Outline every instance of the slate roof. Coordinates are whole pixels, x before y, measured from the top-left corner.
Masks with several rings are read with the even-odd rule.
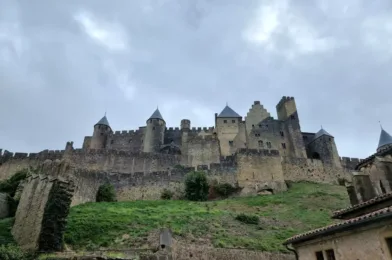
[[[383,146],[385,145],[392,144],[392,136],[383,129],[382,128],[380,135],[380,137],[378,146],[377,150],[378,149]]]
[[[322,235],[326,235],[347,230],[347,228],[355,226],[362,224],[367,224],[372,222],[376,220],[387,219],[391,219],[392,213],[392,207],[387,207],[382,209],[354,218],[347,220],[334,224],[307,232],[302,234],[296,235],[288,239],[283,243],[284,245],[301,242],[313,239],[317,237]]]
[[[150,117],[149,119],[159,119],[164,120],[158,108],[154,111],[154,112]]]
[[[107,119],[106,114],[102,119],[97,122],[96,125],[105,125],[110,127],[109,123]]]
[[[379,196],[378,196],[366,201],[349,207],[333,212],[333,214],[332,218],[339,218],[339,216],[340,216],[347,213],[352,212],[356,210],[364,208],[368,206],[375,205],[373,204],[379,203],[392,198],[392,192],[390,193],[383,194]]]
[[[315,134],[314,139],[316,139],[324,135],[326,135],[332,137],[334,137],[322,128]]]
[[[225,107],[218,116],[218,118],[240,118],[238,117],[242,118],[242,116],[241,116],[237,113],[231,108],[227,105]]]

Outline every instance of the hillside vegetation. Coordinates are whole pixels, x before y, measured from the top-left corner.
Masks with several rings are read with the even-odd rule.
[[[113,249],[150,247],[157,242],[154,235],[162,226],[171,228],[176,239],[195,244],[212,245],[216,247],[231,248],[244,248],[268,251],[278,251],[285,252],[282,242],[292,235],[333,223],[330,217],[333,210],[348,206],[348,198],[344,187],[323,184],[301,183],[296,183],[286,192],[274,195],[227,199],[218,201],[196,202],[170,200],[119,202],[87,203],[72,208],[68,219],[68,224],[65,236],[65,241],[68,246],[76,250],[91,250],[101,248],[109,248]]]

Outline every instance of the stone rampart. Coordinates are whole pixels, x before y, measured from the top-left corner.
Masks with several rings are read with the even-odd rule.
[[[308,181],[324,183],[337,184],[340,178],[346,178],[350,179],[350,170],[345,168],[341,168],[329,167],[323,164],[321,160],[302,158],[282,157],[282,164],[284,175],[285,180],[294,181]]]

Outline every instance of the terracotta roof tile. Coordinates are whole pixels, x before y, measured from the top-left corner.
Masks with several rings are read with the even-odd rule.
[[[308,239],[310,239],[318,235],[320,235],[329,232],[337,231],[341,229],[343,229],[354,224],[358,224],[361,222],[365,221],[369,221],[376,217],[380,216],[384,216],[390,215],[391,212],[392,214],[392,207],[387,207],[382,209],[381,209],[368,214],[363,215],[358,217],[343,221],[336,224],[334,224],[324,227],[309,231],[305,233],[293,236],[285,241],[284,244],[288,244],[296,242],[299,242]]]
[[[335,218],[343,214],[359,209],[381,202],[388,199],[392,198],[392,193],[387,193],[373,198],[364,202],[358,204],[333,212],[333,216],[331,217]]]

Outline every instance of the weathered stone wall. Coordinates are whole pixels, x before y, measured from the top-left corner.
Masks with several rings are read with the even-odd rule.
[[[240,135],[240,125],[243,124],[241,118],[216,118],[216,130],[217,136],[219,139],[220,148],[220,152],[221,156],[229,156],[233,154],[236,149],[234,145],[234,141],[236,138],[239,133]],[[245,139],[245,136],[242,138]]]
[[[8,195],[5,193],[0,193],[0,219],[8,217],[9,213],[8,198],[7,200]]]
[[[123,131],[116,131],[108,136],[108,141],[106,145],[107,150],[108,149],[126,151],[135,152],[139,152],[143,151],[143,139],[146,127],[141,127],[137,130]]]
[[[0,180],[7,179],[16,173],[17,171],[31,167],[37,167],[43,162],[48,159],[53,160],[57,159],[61,159],[66,152],[63,150],[45,150],[39,153],[12,153],[5,151],[3,155],[1,155],[1,149],[0,152]]]
[[[121,151],[101,149],[102,150],[87,150],[77,149],[63,157],[70,161],[71,165],[77,168],[111,172],[128,173],[143,172],[148,173],[158,171],[163,171],[176,165],[181,164],[181,156],[177,155],[149,153],[142,153],[144,152],[137,153]]]
[[[173,247],[172,253],[175,260],[191,260],[195,259],[212,260],[294,260],[295,256],[291,254],[271,253],[267,252],[238,249],[214,248],[205,246],[184,244],[180,244],[176,243]]]
[[[282,157],[282,165],[284,173],[284,179],[292,181],[310,181],[323,183],[338,184],[338,178],[344,178],[351,181],[351,174],[349,169],[329,167],[323,164],[321,160],[301,158],[286,157]]]
[[[219,141],[216,135],[208,134],[207,136],[205,132],[198,133],[196,135],[191,132],[187,142],[187,155],[190,166],[196,167],[199,165],[209,165],[212,163],[219,163],[220,159]]]
[[[240,187],[244,187],[243,193],[253,194],[266,189],[271,189],[275,191],[283,191],[287,189],[284,178],[284,175],[281,162],[281,158],[278,150],[262,150],[240,149],[236,155],[236,159],[238,168],[237,173],[237,179]]]

